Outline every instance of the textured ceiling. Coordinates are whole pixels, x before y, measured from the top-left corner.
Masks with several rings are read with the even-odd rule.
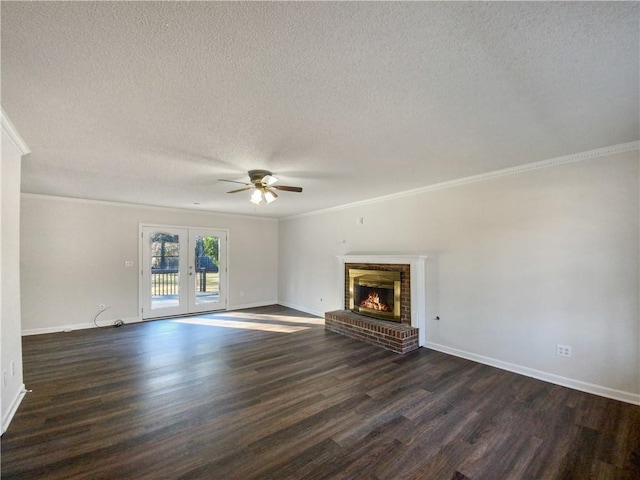
[[[1,2],[2,106],[32,151],[23,162],[22,192],[279,217],[340,205],[508,167],[632,141],[639,139],[639,2],[472,2],[381,3],[127,2]],[[274,204],[256,207],[248,202],[249,193],[225,194],[235,186],[216,181],[220,178],[245,181],[247,169],[271,169],[282,184],[303,186],[303,194],[283,192]]]

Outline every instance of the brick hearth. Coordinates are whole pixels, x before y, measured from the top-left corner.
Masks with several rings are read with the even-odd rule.
[[[356,253],[338,256],[340,285],[343,309],[325,313],[325,328],[332,331],[399,353],[406,353],[418,348],[426,342],[426,255],[418,254]],[[385,271],[397,271],[401,272],[400,322],[380,320],[357,314],[349,310],[349,289],[348,274],[349,268]]]
[[[403,354],[418,348],[418,329],[404,323],[398,323],[370,318],[345,310],[339,310],[325,313],[325,328],[331,331],[375,345]]]

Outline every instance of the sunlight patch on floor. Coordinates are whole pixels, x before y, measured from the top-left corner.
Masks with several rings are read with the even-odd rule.
[[[226,320],[219,318],[212,318],[195,317],[191,318],[185,318],[173,320],[173,322],[179,323],[199,325],[241,329],[256,330],[281,333],[292,333],[300,331],[307,330],[312,327],[284,325],[265,323],[251,322],[240,320],[236,321],[232,320]]]
[[[243,312],[227,312],[212,314],[215,318],[238,319],[261,320],[283,322],[290,323],[314,325],[324,325],[325,318],[296,316],[289,315],[269,314],[241,313]]]

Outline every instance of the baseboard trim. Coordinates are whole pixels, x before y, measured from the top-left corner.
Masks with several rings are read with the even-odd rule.
[[[506,362],[461,350],[430,342],[426,342],[424,347],[441,352],[501,369],[558,385],[596,395],[637,405],[640,405],[640,394],[618,390],[573,379]]]
[[[21,335],[25,336],[35,335],[64,332],[69,332],[75,330],[80,330],[84,329],[97,328],[93,322],[88,322],[88,323],[64,325],[49,327],[22,330]],[[121,318],[124,324],[139,323],[142,321],[137,317]],[[108,327],[113,325],[114,320],[109,320],[110,324],[103,320],[97,323],[101,326]]]
[[[14,416],[17,411],[20,404],[26,393],[25,385],[23,383],[20,389],[17,394],[12,401],[11,406],[7,413],[2,420],[2,435],[7,430]]]
[[[239,310],[244,309],[262,307],[278,304],[277,300],[271,300],[271,301],[251,303],[252,304],[243,304],[228,306],[227,311]]]
[[[290,308],[319,317],[324,318],[324,314],[325,312],[316,311],[299,305],[292,304],[288,302],[278,301],[277,304]]]
[[[27,329],[21,331],[22,336],[26,336],[73,331],[78,330],[96,328],[95,324],[91,322],[86,323],[62,325],[50,327]],[[229,306],[227,310],[236,310],[267,306],[277,304],[279,303],[275,300],[262,302]],[[122,320],[125,324],[136,323],[140,323],[146,321],[138,317],[131,317],[127,318],[122,318]],[[110,327],[116,319],[107,321],[103,320],[98,322],[100,326]]]

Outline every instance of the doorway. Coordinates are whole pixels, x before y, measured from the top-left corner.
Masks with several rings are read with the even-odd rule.
[[[215,229],[146,225],[140,225],[141,274],[140,279],[140,293],[141,315],[143,320],[162,317],[212,311],[225,309],[227,304],[227,231]]]

